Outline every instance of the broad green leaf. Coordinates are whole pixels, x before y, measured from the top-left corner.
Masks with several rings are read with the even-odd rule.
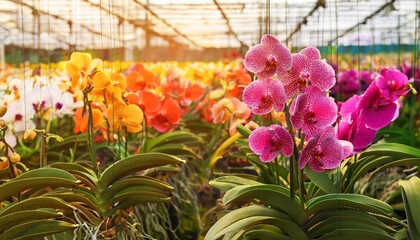
[[[76,188],[80,181],[76,180],[77,181],[62,178],[54,177],[35,177],[33,178],[28,178],[15,180],[17,179],[12,180],[0,185],[0,201],[3,201],[8,198],[25,190],[30,189],[39,189],[48,187],[49,188],[65,187],[70,188]]]
[[[361,229],[337,229],[317,239],[320,240],[353,240],[357,239],[358,240],[373,240],[371,239],[380,240],[395,240],[392,237],[378,233],[373,231]]]
[[[402,180],[399,182],[402,193],[403,200],[406,214],[408,222],[409,235],[410,235],[412,239],[420,239],[420,217],[419,219],[420,213],[420,178],[416,177],[413,177],[406,181]]]
[[[390,156],[397,159],[407,158],[411,158],[415,157],[420,158],[420,150],[403,144],[393,143],[377,143],[379,144],[374,144],[363,152],[360,156],[361,158],[365,156],[373,155],[384,156]]]
[[[67,211],[72,211],[76,210],[76,209],[64,201],[58,198],[41,196],[42,197],[36,197],[23,200],[20,202],[12,203],[8,205],[0,211],[0,216],[4,216],[8,214],[11,214],[16,213],[20,211],[30,210],[42,208],[52,208]]]
[[[304,171],[309,179],[317,186],[321,189],[327,193],[337,193],[337,190],[330,178],[328,177],[327,173],[323,172],[319,172],[319,173],[313,171],[310,167],[306,166]]]
[[[222,176],[210,181],[209,183],[210,185],[219,189],[223,191],[228,191],[228,190],[237,186],[246,185],[261,185],[262,183],[252,180],[236,176]]]
[[[206,234],[205,239],[208,240],[217,239],[222,236],[233,231],[238,231],[242,229],[250,227],[262,222],[275,224],[275,226],[280,226],[283,231],[292,236],[296,239],[307,239],[306,235],[302,232],[298,225],[290,221],[287,215],[279,211],[265,207],[256,205],[245,207],[231,211],[216,222],[210,229]]]
[[[40,168],[31,170],[22,174],[18,176],[14,179],[11,181],[17,180],[30,179],[48,177],[52,177],[56,178],[65,179],[73,181],[77,180],[73,175],[65,171],[60,169],[51,168],[45,167],[47,168]]]
[[[100,195],[101,199],[108,199],[110,198],[117,193],[129,187],[137,186],[139,187],[143,186],[148,187],[153,187],[159,190],[168,192],[174,190],[174,188],[170,185],[158,179],[146,176],[138,176],[129,178],[126,179],[122,179],[117,181],[112,185],[106,189],[101,192]]]
[[[252,185],[238,186],[229,190],[225,194],[223,198],[223,203],[226,205],[233,202],[251,202],[256,199],[260,200],[256,202],[264,205],[281,211],[289,215],[294,222],[301,224],[306,220],[306,215],[304,210],[298,198],[291,199],[289,195],[290,195],[289,190],[283,187],[275,185],[263,184],[265,185]]]
[[[36,221],[27,222],[15,226],[0,234],[0,239],[18,239],[22,240],[27,238],[28,240],[50,235],[56,233],[72,230],[79,225],[69,223],[64,221],[52,220],[34,220]]]
[[[199,155],[193,150],[187,146],[183,144],[179,143],[170,143],[159,146],[158,146],[148,151],[150,152],[165,153],[165,154],[174,155],[180,157],[188,157],[194,159],[201,159],[201,156]]]
[[[52,219],[59,218],[63,217],[63,213],[55,211],[56,210],[49,208],[51,209],[33,210],[27,210],[16,212],[11,213],[6,215],[2,215],[0,218],[0,232],[3,232],[8,229],[18,224],[34,220],[47,219]]]
[[[174,165],[185,163],[185,161],[177,157],[166,154],[160,153],[143,153],[131,156],[120,160],[106,168],[100,178],[98,187],[100,191],[106,188],[110,185],[116,180],[133,173],[156,167],[163,166],[171,164],[176,164]]]
[[[347,207],[356,209],[360,209],[364,211],[386,215],[393,215],[393,210],[391,206],[384,202],[367,196],[355,194],[328,194],[317,197],[307,202],[307,216],[310,216],[318,211],[330,208],[335,209],[339,207]]]
[[[160,145],[164,145],[170,143],[184,143],[188,142],[193,143],[197,143],[200,141],[195,134],[185,131],[172,131],[174,132],[165,133],[158,136],[147,141],[145,152],[149,152],[150,151],[154,148]]]
[[[57,163],[53,163],[48,166],[50,167],[60,169],[67,171],[73,171],[75,172],[86,173],[82,175],[90,178],[93,182],[97,182],[99,180],[98,179],[94,171],[90,168],[88,168],[82,165],[77,162],[73,163],[63,162],[59,162]]]

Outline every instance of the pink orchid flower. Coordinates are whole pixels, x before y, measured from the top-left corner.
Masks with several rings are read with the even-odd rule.
[[[292,155],[293,149],[293,141],[291,136],[288,131],[279,125],[275,124],[267,127],[263,126],[253,131],[249,137],[249,145],[251,150],[259,156],[261,161],[268,162],[272,160],[281,153],[288,157]]]
[[[374,130],[377,130],[386,126],[391,122],[396,119],[399,113],[398,109],[398,102],[389,100],[383,96],[375,81],[369,86],[367,90],[360,99],[357,104],[357,108],[360,112],[359,117],[360,117],[359,122],[360,121],[368,127]]]
[[[295,99],[292,103],[290,108],[291,120],[293,127],[297,129],[301,129],[307,136],[311,136],[317,133],[328,126],[332,124],[336,121],[337,117],[337,106],[334,101],[334,99],[325,95],[325,92],[321,91],[316,87],[313,86],[308,88]]]
[[[244,63],[245,68],[251,72],[255,73],[259,78],[265,78],[273,76],[276,72],[280,72],[287,71],[291,68],[292,63],[292,59],[290,51],[285,45],[281,44],[275,36],[266,34],[261,39],[261,43],[254,46],[247,52],[245,56]]]
[[[404,95],[409,92],[408,85],[408,79],[406,75],[397,70],[393,69],[382,69],[381,74],[378,78],[376,84],[380,91],[382,95],[383,96],[388,99],[392,101],[396,101],[399,97]]]
[[[298,161],[299,166],[302,170],[308,163],[310,168],[317,172],[321,172],[325,170],[333,169],[337,168],[342,160],[349,155],[350,155],[353,149],[351,143],[344,141],[340,141],[335,138],[334,130],[331,126],[326,128],[321,132],[310,138],[307,144],[302,151]]]
[[[345,102],[341,106],[339,114],[342,118],[340,122],[336,126],[337,132],[336,137],[341,140],[345,140],[351,142],[354,148],[353,151],[355,153],[361,152],[365,148],[372,143],[376,135],[377,131],[367,127],[359,118],[359,112],[356,107],[359,100],[360,100],[360,96],[354,96]]]
[[[292,55],[292,66],[289,72],[283,72],[283,74],[279,74],[284,85],[285,90],[287,97],[291,97],[298,92],[303,90],[309,86],[315,86],[322,90],[326,90],[332,88],[336,82],[334,69],[330,65],[324,61],[320,59],[320,54],[319,50],[314,47],[309,47],[302,50],[298,53]]]
[[[269,113],[273,107],[277,112],[281,112],[284,108],[284,105],[287,100],[282,83],[278,80],[270,78],[267,78],[254,81],[244,89],[243,96],[243,100],[251,109],[252,113],[261,115]]]

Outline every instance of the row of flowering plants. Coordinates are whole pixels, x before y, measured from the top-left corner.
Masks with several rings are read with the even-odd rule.
[[[219,219],[207,232],[205,239],[347,239],[355,237],[359,239],[419,239],[418,203],[420,199],[417,167],[420,162],[420,150],[403,144],[387,142],[387,135],[378,140],[378,133],[397,119],[404,104],[404,95],[417,94],[407,76],[396,69],[384,68],[378,73],[368,74],[362,94],[345,96],[345,102],[336,102],[329,94],[353,88],[350,84],[342,85],[346,76],[340,75],[337,86],[334,69],[320,58],[320,52],[314,47],[305,48],[294,54],[273,35],[264,35],[260,43],[250,48],[244,58],[244,67],[255,75],[255,79],[243,90],[243,102],[252,114],[251,121],[243,125],[237,125],[237,132],[220,145],[211,158],[210,165],[216,175],[222,173],[218,169],[226,159],[238,158],[250,164],[242,168],[230,168],[209,183],[224,192],[222,202],[225,210],[217,212]],[[364,194],[366,188],[376,175],[396,167],[405,169],[412,165],[411,173],[393,180],[400,184],[384,200]],[[413,128],[413,137],[418,138],[418,131]],[[418,107],[418,103],[411,101],[413,108]],[[232,111],[239,116],[243,111]]]
[[[74,52],[68,61],[52,66],[27,66],[15,72],[9,70],[7,79],[2,83],[0,144],[1,148],[0,223],[0,239],[31,239],[42,237],[72,239],[76,237],[87,239],[105,238],[110,239],[172,239],[190,235],[193,240],[200,234],[200,221],[196,197],[189,178],[197,176],[186,172],[194,171],[197,167],[195,162],[206,155],[207,144],[203,139],[211,136],[214,118],[216,122],[227,122],[211,111],[224,96],[236,102],[241,88],[252,80],[239,63],[190,63],[134,64],[122,63],[123,70],[114,70],[111,64],[93,58],[88,53]],[[217,134],[213,137],[214,147],[217,139]],[[240,119],[250,116],[249,112]]]

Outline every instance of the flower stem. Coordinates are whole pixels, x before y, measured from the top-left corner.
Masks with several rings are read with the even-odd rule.
[[[94,137],[93,117],[92,109],[91,105],[86,96],[85,101],[86,104],[88,109],[88,143],[92,165],[93,169],[96,174],[98,174],[98,170],[96,156],[96,151]]]
[[[46,166],[47,164],[47,136],[44,131],[43,133],[42,131],[41,135],[41,139],[40,154],[40,166],[41,168]]]

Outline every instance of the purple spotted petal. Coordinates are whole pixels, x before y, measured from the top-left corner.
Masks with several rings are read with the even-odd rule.
[[[243,100],[250,108],[253,113],[262,115],[270,112],[272,108],[279,112],[284,109],[284,105],[287,100],[284,90],[283,85],[280,81],[275,79],[267,78],[268,79],[257,80],[253,82],[244,89],[243,96]]]
[[[255,153],[260,156],[260,160],[264,162],[268,162],[274,159],[278,154],[282,153],[286,156],[291,156],[293,149],[293,145],[292,138],[288,132],[282,127],[278,125],[272,125],[268,127],[262,126],[253,131],[249,137],[249,145],[251,150]]]
[[[316,60],[321,58],[321,57],[320,53],[318,49],[314,47],[309,47],[302,49],[299,53],[304,55],[310,60]]]
[[[314,128],[321,129],[325,127],[334,123],[337,117],[337,106],[335,103],[333,98],[329,97],[319,97],[321,98],[316,98],[316,100],[314,104],[313,105],[312,110],[315,114],[316,123],[314,124]]]
[[[261,43],[265,45],[269,48],[269,52],[274,56],[278,64],[278,71],[289,71],[292,65],[292,59],[290,50],[284,45],[280,43],[278,39],[275,36],[266,34],[262,37],[261,42]]]
[[[258,44],[254,46],[249,50],[248,50],[245,56],[244,63],[245,68],[249,71],[254,73],[258,73],[264,70],[266,66],[266,62],[269,54],[268,50],[265,45],[261,44]],[[274,69],[273,73],[273,75],[275,71]]]
[[[276,72],[283,73],[289,70],[292,64],[291,54],[289,49],[278,41],[276,37],[272,35],[264,35],[261,40],[261,43],[256,45],[249,50],[245,55],[244,64],[245,68],[254,73],[260,78],[265,78],[273,76]]]
[[[313,60],[311,63],[310,71],[311,77],[311,84],[315,86],[316,86],[322,90],[326,90],[331,88],[335,85],[335,81],[336,82],[334,69],[327,63],[325,61],[319,60]]]
[[[299,167],[302,168],[308,163],[313,170],[317,172],[321,172],[328,169],[333,169],[337,167],[342,160],[344,155],[344,151],[342,146],[340,142],[336,139],[334,135],[334,131],[332,127],[328,127],[322,131],[309,139],[308,143],[302,151],[301,155],[299,159]]]

